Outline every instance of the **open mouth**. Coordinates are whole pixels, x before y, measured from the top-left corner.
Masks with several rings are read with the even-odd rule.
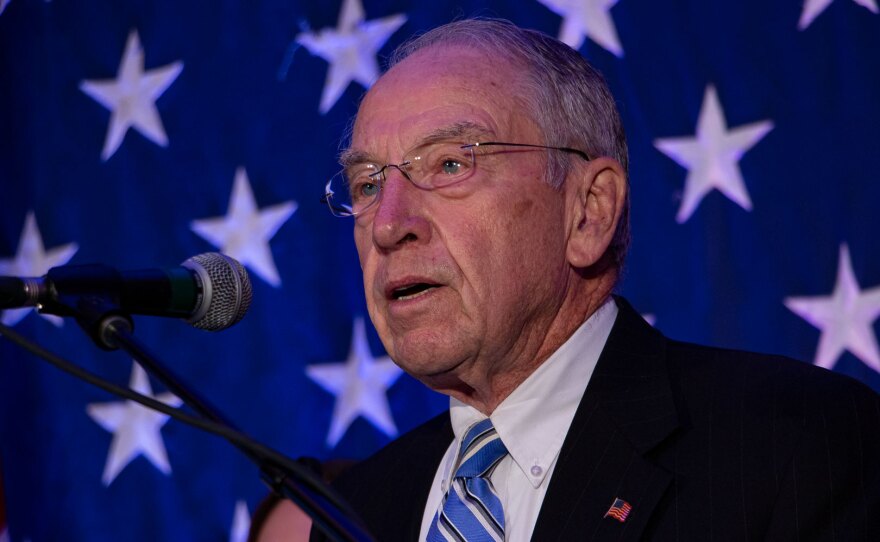
[[[439,286],[438,284],[422,283],[414,283],[397,288],[391,291],[391,295],[390,296],[392,300],[406,300],[418,297]]]

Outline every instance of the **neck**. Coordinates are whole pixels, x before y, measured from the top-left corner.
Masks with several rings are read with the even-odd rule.
[[[576,330],[606,302],[614,284],[612,278],[605,287],[592,289],[588,295],[568,296],[548,325],[536,326],[523,330],[522,339],[502,356],[481,363],[475,362],[454,373],[432,376],[422,381],[436,391],[449,395],[489,416],[506,398],[571,337]]]

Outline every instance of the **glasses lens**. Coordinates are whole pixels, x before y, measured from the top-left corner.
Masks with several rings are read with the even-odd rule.
[[[435,143],[416,148],[407,160],[407,169],[413,182],[424,188],[437,188],[450,185],[466,179],[472,175],[475,169],[474,154],[471,147],[464,148],[462,143]]]
[[[475,155],[471,146],[460,143],[434,143],[418,147],[408,154],[400,164],[390,164],[382,168],[374,164],[361,164],[341,171],[332,177],[326,186],[324,200],[333,214],[337,216],[346,216],[359,215],[374,204],[379,197],[383,177],[388,174],[388,168],[397,169],[413,184],[424,189],[433,189],[451,185],[465,180],[472,176],[475,170]]]
[[[343,170],[333,176],[326,186],[325,191],[325,199],[332,213],[337,216],[347,216],[356,215],[362,212],[376,201],[379,193],[379,177],[376,173],[377,169],[373,166],[367,166],[347,171]]]

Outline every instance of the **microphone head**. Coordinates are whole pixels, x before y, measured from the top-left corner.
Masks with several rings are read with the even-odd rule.
[[[182,266],[194,272],[201,284],[203,292],[201,302],[187,322],[197,328],[210,331],[217,331],[225,329],[240,321],[249,308],[253,298],[252,287],[247,271],[238,261],[224,254],[213,252],[196,255],[183,262]]]

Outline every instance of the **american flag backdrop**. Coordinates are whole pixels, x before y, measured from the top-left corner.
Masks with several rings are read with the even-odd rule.
[[[0,275],[39,276],[55,265],[103,262],[124,270],[173,266],[200,252],[223,251],[245,264],[254,283],[254,305],[241,323],[221,333],[200,332],[176,320],[136,317],[136,335],[250,435],[292,457],[360,459],[444,408],[448,402],[401,372],[387,358],[366,315],[350,222],[332,217],[318,201],[359,98],[380,72],[390,51],[409,36],[464,15],[498,16],[557,36],[575,47],[605,74],[619,104],[630,143],[634,241],[620,291],[665,334],[680,339],[792,356],[855,377],[880,391],[877,317],[880,313],[880,28],[877,0],[598,0],[434,1],[376,0],[152,1],[0,0]],[[243,540],[254,508],[266,491],[255,468],[221,440],[109,395],[52,368],[0,338],[0,461],[9,541]],[[74,323],[24,310],[6,310],[1,321],[92,371],[176,406],[180,401],[122,354],[98,351]]]

